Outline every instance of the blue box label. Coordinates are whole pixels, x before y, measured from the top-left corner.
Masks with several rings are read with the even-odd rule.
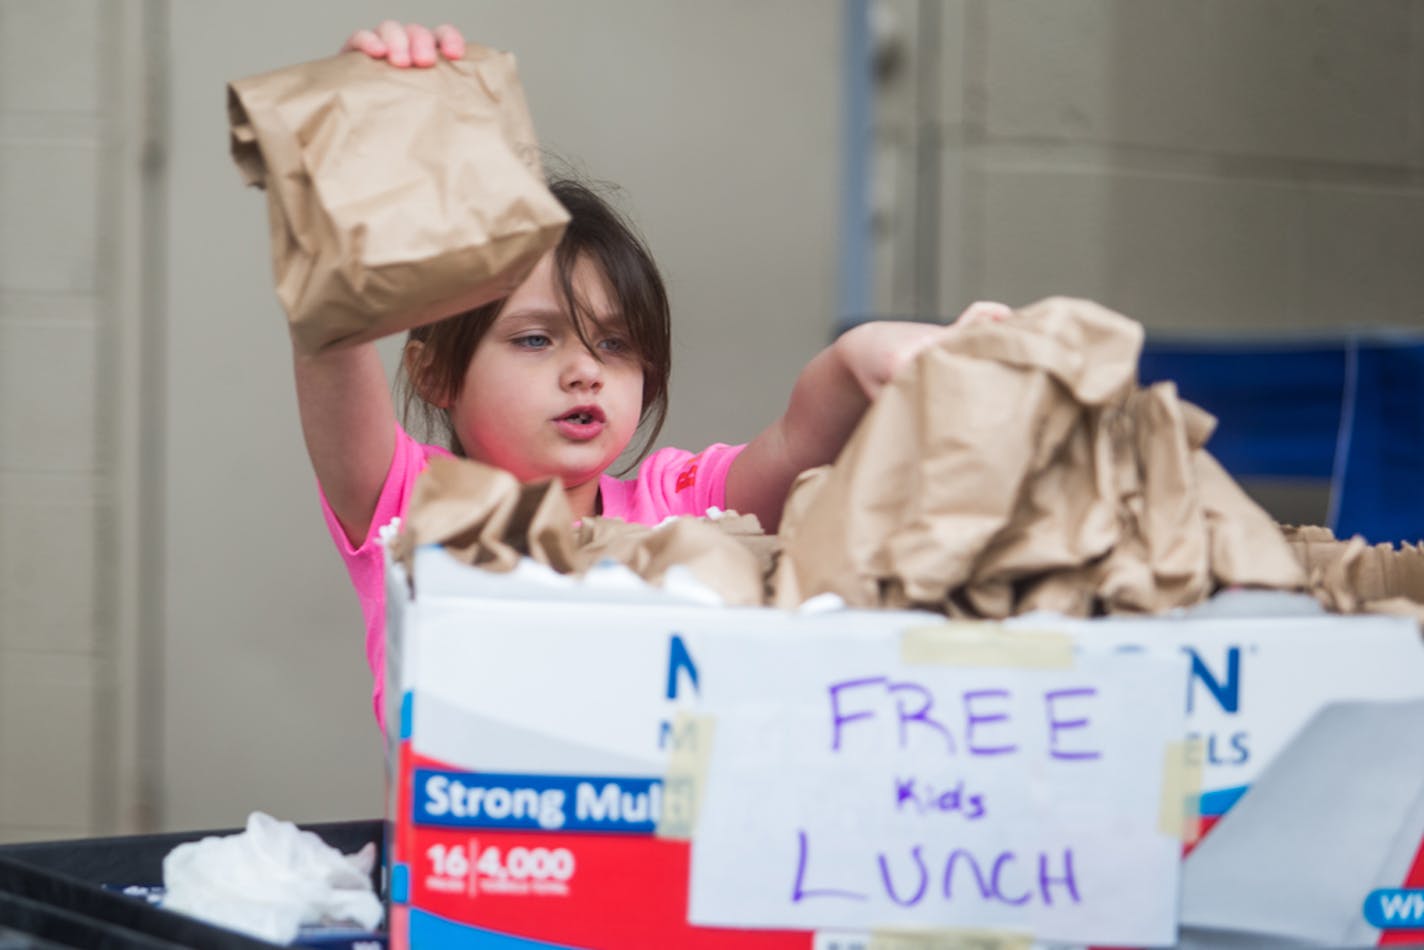
[[[583,832],[652,833],[657,826],[662,804],[662,779],[654,778],[511,774],[422,769],[415,769],[412,820],[418,826]]]

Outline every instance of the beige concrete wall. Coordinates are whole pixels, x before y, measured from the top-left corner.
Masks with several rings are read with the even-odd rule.
[[[918,104],[913,84],[915,27],[922,3],[886,0],[882,14],[909,36],[907,70],[881,88],[881,140],[900,176],[885,203],[878,301],[890,311],[919,308],[907,275],[916,196],[906,169],[915,149],[932,136],[941,162],[939,313],[955,314],[965,301],[984,296],[1020,305],[1055,292],[1093,297],[1162,331],[1265,330],[1284,333],[1352,325],[1424,325],[1424,82],[1424,5],[1416,0],[1202,0],[1188,4],[1174,0],[942,0],[938,103]]]
[[[118,711],[117,689],[122,633],[112,577],[106,566],[119,550],[113,530],[122,507],[123,471],[111,432],[121,421],[119,340],[125,331],[116,258],[105,249],[124,229],[117,196],[131,191],[139,171],[128,160],[124,117],[133,113],[122,60],[107,53],[103,37],[121,31],[132,5],[63,0],[47,3],[0,1],[0,764],[0,840],[79,836],[114,826],[124,797],[108,794],[118,775],[116,750],[133,731]],[[54,39],[61,36],[67,51],[57,58]]]

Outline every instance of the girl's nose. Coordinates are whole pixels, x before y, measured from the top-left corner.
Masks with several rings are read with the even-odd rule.
[[[587,389],[596,392],[601,389],[602,381],[603,365],[591,352],[581,346],[571,348],[568,359],[561,373],[561,386],[567,390]]]

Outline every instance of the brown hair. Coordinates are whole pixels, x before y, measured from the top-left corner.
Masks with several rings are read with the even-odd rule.
[[[617,311],[625,320],[632,350],[639,356],[643,371],[643,395],[639,429],[645,436],[632,462],[639,460],[656,439],[666,418],[671,359],[669,306],[662,278],[646,246],[623,217],[590,186],[571,179],[552,179],[548,188],[570,214],[570,221],[554,253],[557,292],[572,315],[575,333],[590,352],[599,355],[588,339],[586,325],[592,315],[587,304],[574,290],[572,274],[579,259],[587,258],[602,275]],[[478,346],[507,302],[500,300],[444,320],[411,330],[408,339],[422,344],[418,361],[403,359],[399,386],[407,428],[415,415],[424,424],[425,438],[440,437],[457,456],[467,455],[452,426],[448,411],[432,406],[431,401],[447,402],[459,394],[468,366]]]

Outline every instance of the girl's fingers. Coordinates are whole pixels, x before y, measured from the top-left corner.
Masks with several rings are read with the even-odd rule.
[[[433,31],[420,24],[402,24],[392,19],[381,23],[375,30],[363,29],[352,34],[341,48],[343,52],[353,50],[362,52],[373,58],[387,60],[392,65],[399,67],[415,66],[420,67],[433,66],[439,57],[454,60],[462,59],[466,50],[466,44],[463,36],[457,28],[447,24],[439,26]]]
[[[465,40],[458,29],[447,24],[439,26],[433,31],[422,25],[413,23],[403,25],[393,19],[382,22],[375,30],[364,29],[353,33],[343,46],[342,51],[356,50],[376,59],[386,59],[392,65],[399,67],[415,66],[420,67],[432,67],[440,56],[450,60],[458,60],[464,56],[466,49]]]
[[[444,24],[436,27],[433,33],[433,37],[440,54],[450,60],[457,60],[462,58],[465,52],[465,40],[458,29],[448,24]]]
[[[362,52],[373,58],[379,59],[386,57],[387,49],[383,41],[371,30],[365,29],[355,32],[342,47],[342,52],[354,50]]]
[[[969,325],[982,322],[988,322],[1002,320],[1012,316],[1013,312],[1011,308],[1002,303],[987,301],[977,301],[969,306],[954,323],[961,325]]]
[[[376,32],[387,48],[386,58],[391,65],[399,67],[408,67],[411,63],[409,41],[405,28],[398,22],[393,20],[386,20],[379,25]]]
[[[435,42],[430,30],[421,24],[411,23],[406,25],[406,34],[408,39],[410,60],[415,67],[429,67],[434,65],[436,61],[436,51]]]

